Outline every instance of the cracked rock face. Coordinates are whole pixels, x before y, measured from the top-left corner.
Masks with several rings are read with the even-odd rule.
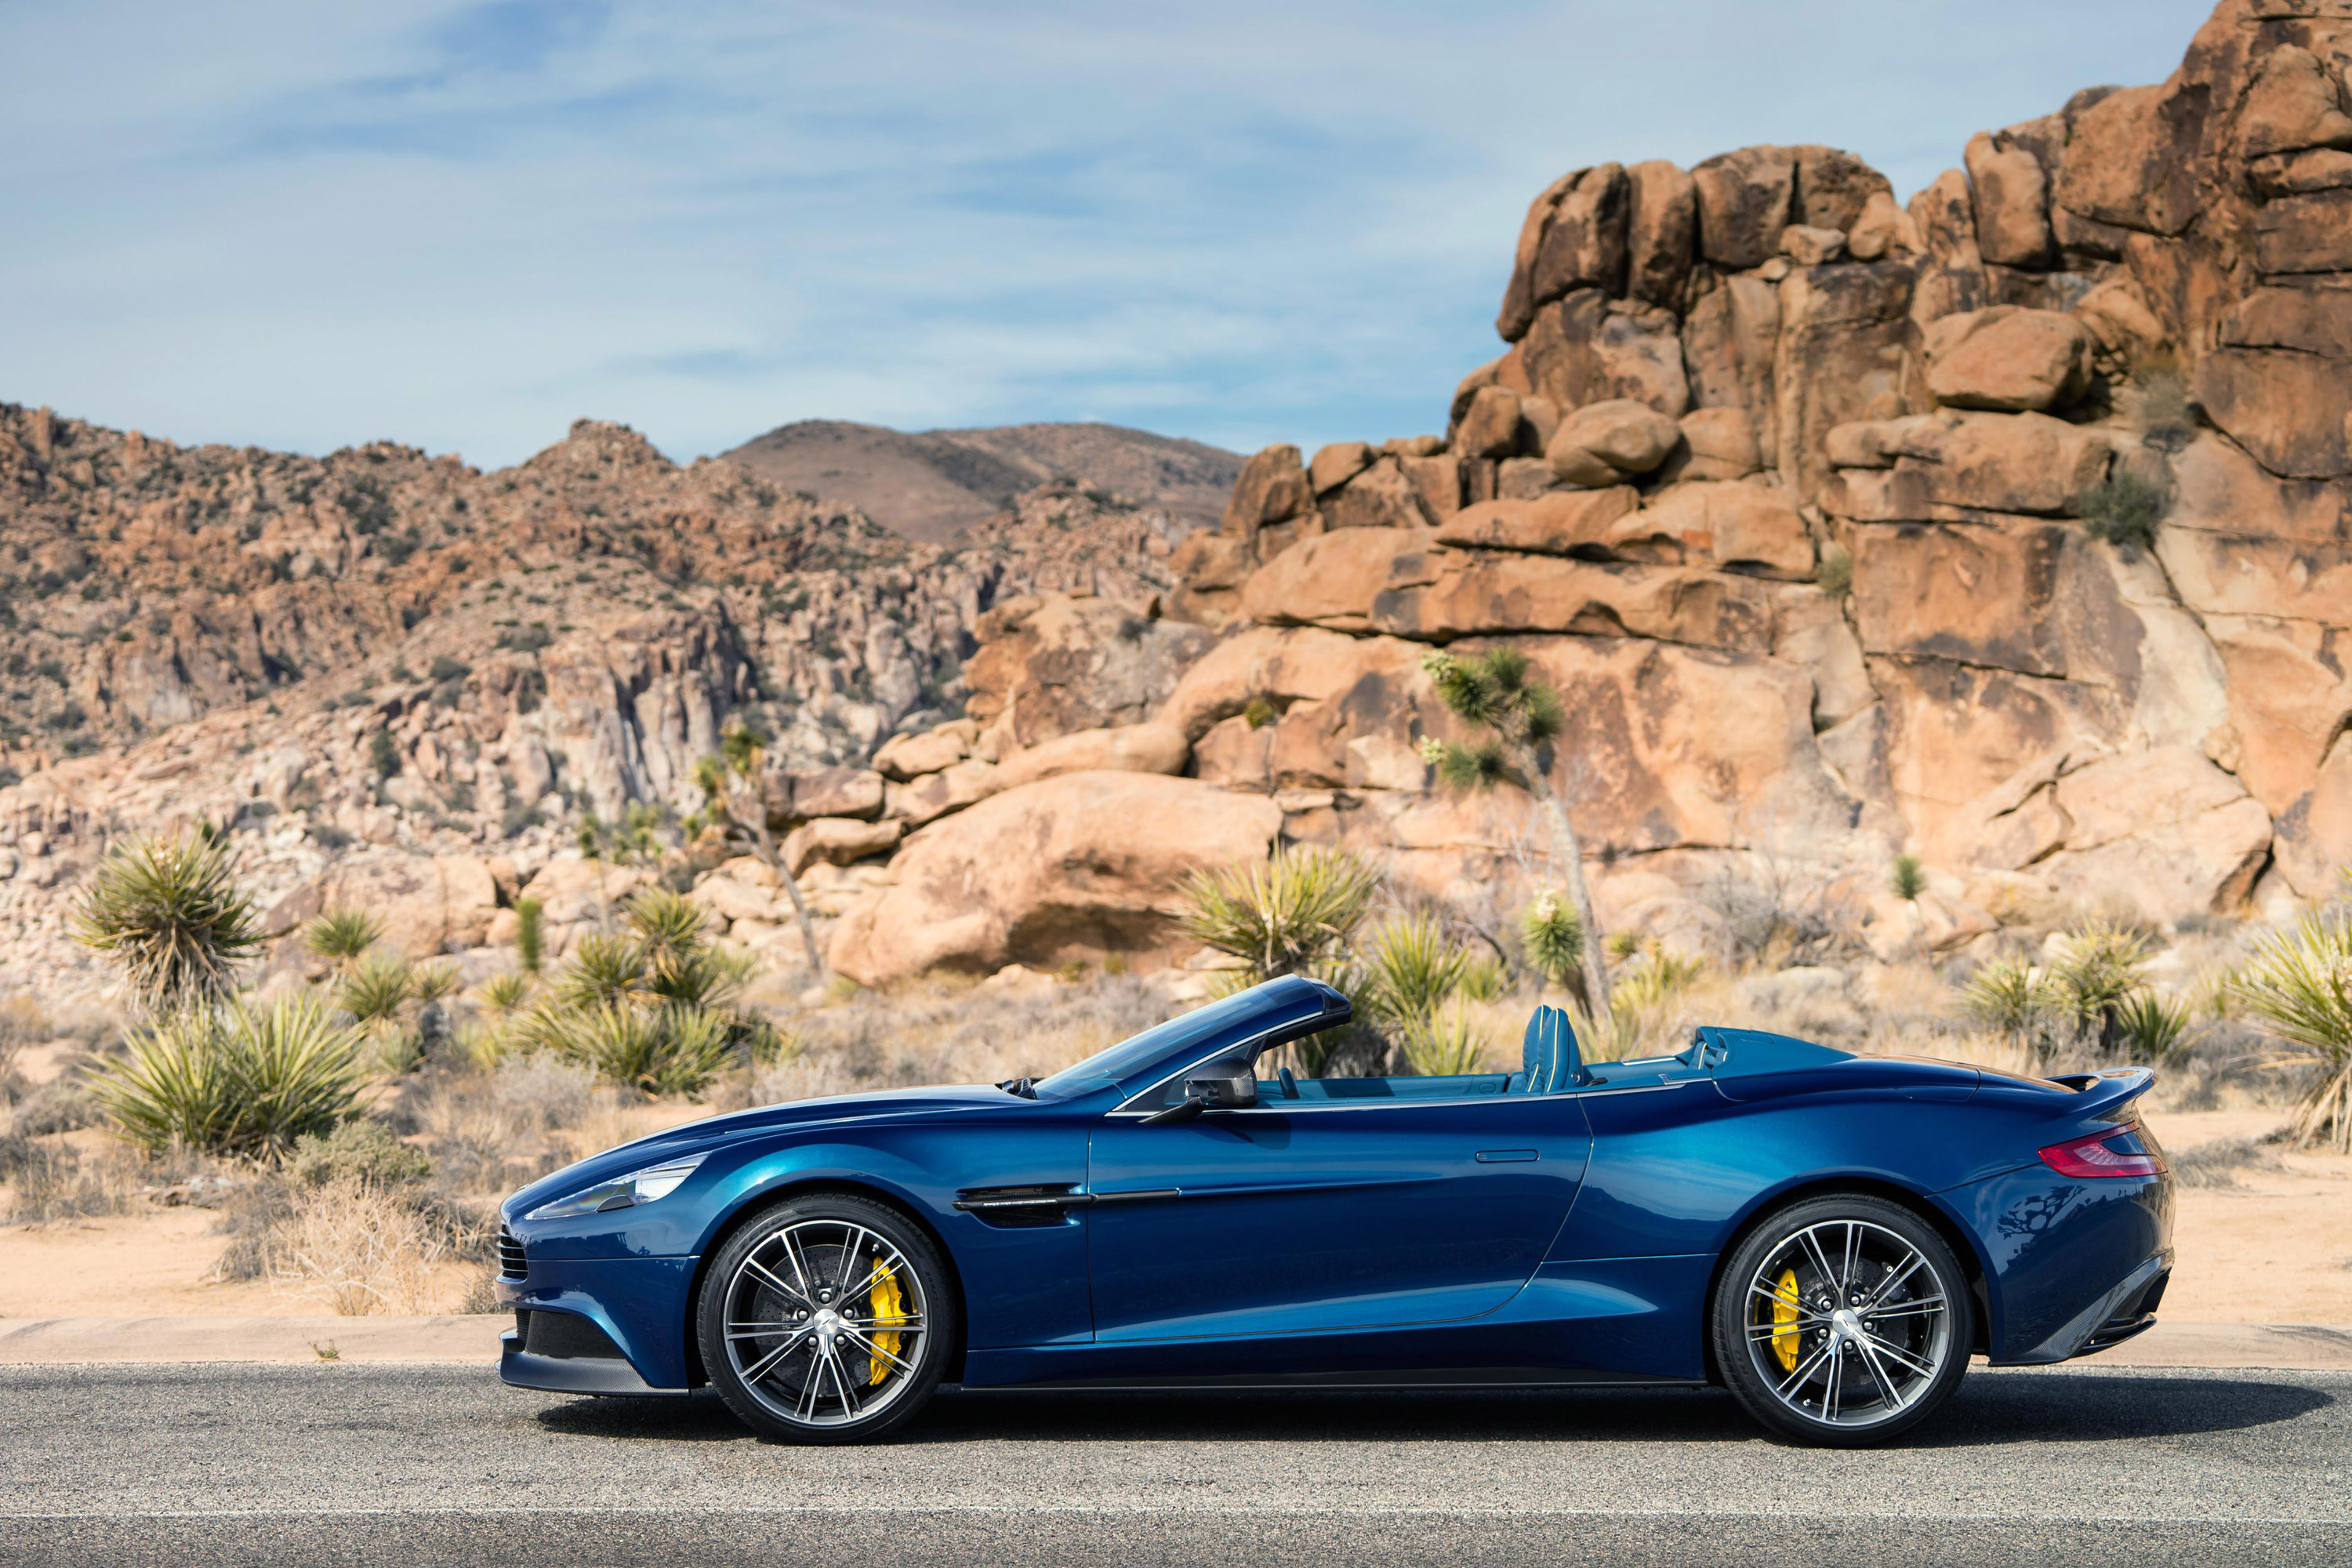
[[[1420,666],[1430,648],[1519,645],[1567,700],[1552,779],[1578,814],[1603,917],[1691,946],[1722,941],[1719,889],[1768,865],[1851,886],[1880,952],[1960,950],[2035,900],[2173,921],[2322,894],[2352,847],[2352,18],[2341,5],[2224,0],[2164,83],[2085,91],[2035,120],[1974,136],[1907,205],[1852,154],[1813,144],[1570,171],[1538,193],[1519,229],[1497,324],[1505,350],[1454,389],[1444,435],[1267,447],[1244,463],[1218,528],[1196,532],[1069,489],[1034,491],[941,553],[709,463],[677,470],[626,430],[596,425],[504,474],[381,446],[319,460],[177,447],[16,408],[0,410],[0,465],[20,782],[0,792],[0,907],[39,941],[100,831],[224,816],[278,889],[313,884],[344,854],[437,856],[416,925],[471,940],[482,883],[448,857],[546,879],[562,814],[686,799],[693,762],[740,715],[777,735],[769,806],[842,968],[862,979],[1129,953],[1146,964],[1181,956],[1168,917],[1188,869],[1285,841],[1348,844],[1493,931],[1555,875],[1522,796],[1437,792],[1417,743],[1459,734]],[[716,873],[740,941],[778,942],[777,908]],[[1916,906],[1874,893],[1898,850],[1924,858],[1934,884]]]

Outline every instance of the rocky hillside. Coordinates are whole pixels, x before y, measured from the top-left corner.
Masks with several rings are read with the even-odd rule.
[[[34,766],[0,801],[0,912],[18,932],[5,962],[58,964],[58,896],[106,834],[199,814],[226,821],[289,910],[357,900],[403,909],[412,948],[490,941],[526,877],[564,940],[614,890],[555,837],[565,814],[680,799],[685,769],[738,710],[784,736],[768,804],[841,971],[861,981],[1108,956],[1168,961],[1183,873],[1294,842],[1347,843],[1384,862],[1394,882],[1499,935],[1554,869],[1522,795],[1437,790],[1419,742],[1457,735],[1421,667],[1431,649],[1516,642],[1565,695],[1570,723],[1549,765],[1578,816],[1604,923],[1713,953],[1791,930],[1862,940],[1882,954],[1966,952],[2081,912],[2187,926],[2315,898],[2352,853],[2352,16],[2317,0],[2226,0],[2164,84],[2086,90],[2044,117],[1972,139],[1957,166],[1906,203],[1853,154],[1810,144],[1570,171],[1537,195],[1517,240],[1497,323],[1504,351],[1454,390],[1444,431],[1252,457],[1209,532],[1065,485],[1033,491],[938,551],[772,487],[731,460],[675,470],[625,432],[596,426],[503,475],[387,447],[310,460],[195,453],[7,411],[12,707]],[[672,860],[740,942],[767,948],[787,931],[772,878],[685,847]],[[1918,898],[1889,889],[1898,853],[1926,863]]]
[[[1017,497],[1041,485],[1062,484],[1147,506],[1205,526],[1216,521],[1241,466],[1240,456],[1199,443],[1102,424],[1047,424],[908,433],[850,422],[810,420],[782,426],[724,455],[777,486],[853,505],[883,526],[917,542],[943,542],[1013,506]]]
[[[845,507],[811,502],[720,460],[678,468],[627,428],[587,422],[522,466],[490,474],[388,443],[314,458],[247,449],[192,448],[0,405],[0,911],[17,939],[0,942],[0,969],[17,974],[71,961],[55,942],[63,894],[111,836],[202,820],[234,826],[259,885],[274,896],[351,859],[546,858],[590,812],[609,822],[639,802],[677,815],[696,804],[690,772],[728,724],[747,721],[772,734],[778,768],[809,770],[865,759],[895,731],[960,714],[976,626],[993,605],[1037,588],[1102,595],[1148,616],[1187,522],[1056,483],[1031,489],[952,548],[913,544]]]
[[[1443,434],[1256,454],[1215,532],[1180,548],[1178,611],[1222,632],[1148,726],[1039,743],[1181,778],[1062,781],[1063,799],[1013,790],[915,836],[835,940],[843,968],[878,980],[926,964],[1041,961],[1127,940],[1098,910],[1111,867],[1132,867],[1131,910],[1163,897],[1203,814],[1245,839],[1345,842],[1384,860],[1399,879],[1497,928],[1548,870],[1522,795],[1436,793],[1415,742],[1453,732],[1419,665],[1430,647],[1516,641],[1568,699],[1554,780],[1576,805],[1606,921],[1717,952],[1757,920],[1842,923],[1882,951],[1954,951],[2069,910],[2190,923],[2321,895],[2352,851],[2352,575],[2345,501],[2352,493],[2352,19],[2336,5],[2225,2],[2162,85],[2087,89],[2043,118],[1973,138],[1957,166],[1906,204],[1859,158],[1826,146],[1752,146],[1683,169],[1664,162],[1573,169],[1536,196],[1518,237],[1496,325],[1506,351],[1460,383]],[[1044,885],[993,886],[975,876],[986,841],[1050,841],[1066,873]],[[1885,870],[1899,851],[1926,860],[1926,894],[1897,899]]]

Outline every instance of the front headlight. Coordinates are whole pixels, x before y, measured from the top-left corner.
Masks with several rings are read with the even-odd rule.
[[[525,1217],[533,1220],[571,1217],[626,1208],[656,1201],[673,1192],[702,1162],[706,1154],[698,1152],[612,1178],[530,1211]]]

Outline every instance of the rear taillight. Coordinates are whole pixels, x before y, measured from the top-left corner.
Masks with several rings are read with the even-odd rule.
[[[2113,1178],[2151,1176],[2164,1173],[2168,1168],[2154,1142],[2143,1136],[2141,1126],[2135,1122],[2106,1132],[2069,1140],[2038,1151],[2042,1161],[2060,1173],[2074,1178]]]

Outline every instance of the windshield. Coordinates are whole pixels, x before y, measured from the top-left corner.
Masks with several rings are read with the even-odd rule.
[[[1245,991],[1169,1020],[1034,1083],[1034,1091],[1041,1096],[1066,1096],[1106,1079],[1121,1080],[1150,1066],[1155,1061],[1210,1037],[1220,1029],[1265,1008],[1265,997]]]

